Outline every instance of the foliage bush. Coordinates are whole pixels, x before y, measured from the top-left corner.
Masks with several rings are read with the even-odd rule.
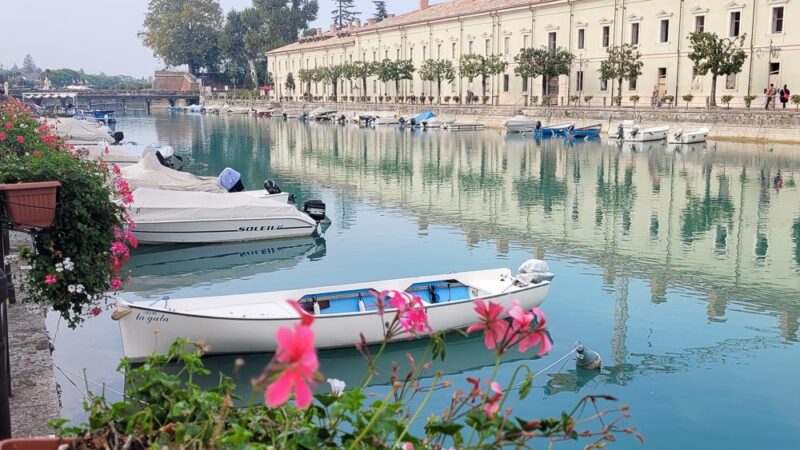
[[[482,97],[482,100],[483,104],[488,104],[490,99],[490,96],[486,96],[486,95]]]
[[[451,98],[451,96],[445,96],[444,95],[443,100],[446,104],[450,102]]]
[[[577,105],[580,100],[580,96],[576,95],[573,95],[569,97],[570,102],[576,105]]]
[[[730,108],[730,103],[733,99],[733,96],[731,95],[723,95],[721,98],[721,102],[725,104],[728,109]]]
[[[633,103],[634,107],[635,108],[640,99],[640,96],[637,95],[633,95],[629,97],[629,100]]]
[[[796,111],[800,105],[800,95],[796,94],[793,94],[790,99],[791,99],[791,102],[796,105]]]
[[[587,95],[582,99],[588,104],[586,105],[590,105],[590,103],[593,98],[593,96],[591,95]]]
[[[688,109],[690,104],[694,98],[695,97],[691,94],[686,94],[682,96],[683,101],[686,102],[687,106],[687,110]]]
[[[749,109],[750,108],[752,103],[756,98],[756,96],[752,95],[748,95],[744,97],[744,102],[747,109]]]
[[[460,96],[456,95],[452,97],[452,98],[455,104],[459,104],[461,99]]]
[[[120,273],[124,261],[129,255],[128,247],[136,244],[124,206],[113,201],[112,196],[117,193],[122,203],[133,201],[126,182],[111,172],[100,162],[83,158],[83,153],[68,146],[52,134],[48,124],[41,124],[14,99],[0,103],[0,183],[59,181],[56,218],[51,228],[30,230],[33,240],[33,249],[24,249],[21,255],[30,268],[25,277],[28,298],[53,308],[73,327],[82,322],[87,314],[99,315],[99,308],[106,292],[121,289],[123,282]]]
[[[209,448],[290,449],[344,448],[351,449],[444,449],[530,448],[530,440],[545,439],[552,443],[563,440],[589,439],[588,447],[599,448],[625,434],[637,435],[634,429],[619,426],[629,415],[626,407],[599,410],[600,403],[616,400],[609,396],[585,396],[572,411],[556,417],[530,420],[513,414],[513,407],[507,403],[513,396],[524,402],[533,389],[534,373],[524,364],[517,367],[506,389],[494,380],[504,353],[516,350],[525,352],[535,348],[541,357],[551,346],[544,316],[537,308],[524,311],[515,300],[507,311],[502,305],[478,300],[474,303],[479,323],[468,328],[467,332],[483,332],[486,348],[497,356],[492,374],[485,380],[467,378],[466,389],[453,389],[451,381],[442,381],[442,372],[437,370],[429,381],[420,382],[421,374],[437,360],[446,359],[446,335],[439,333],[432,334],[426,353],[432,359],[418,362],[408,357],[408,372],[393,361],[389,392],[376,396],[368,387],[387,342],[406,333],[410,336],[430,331],[425,310],[420,298],[401,291],[380,292],[378,310],[384,321],[384,342],[373,354],[362,336],[357,349],[365,359],[365,377],[360,385],[347,388],[343,381],[328,379],[332,391],[312,393],[309,386],[322,377],[314,344],[313,316],[303,311],[297,303],[291,302],[300,315],[300,324],[277,330],[278,349],[258,379],[252,380],[253,387],[264,392],[264,403],[235,409],[234,382],[222,374],[215,388],[202,390],[194,380],[211,374],[202,365],[203,343],[190,347],[184,339],[173,343],[167,355],[150,356],[145,363],[135,367],[125,359],[118,368],[125,376],[127,390],[125,400],[111,404],[101,397],[94,397],[84,405],[90,416],[87,424],[69,428],[64,420],[51,422],[60,435],[76,437],[73,448],[98,448],[121,449],[166,448],[204,449]],[[428,413],[424,409],[434,394],[451,397],[446,410]],[[600,429],[592,429],[588,424],[598,421]]]

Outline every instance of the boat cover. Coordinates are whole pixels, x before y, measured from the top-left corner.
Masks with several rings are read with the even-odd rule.
[[[139,188],[133,192],[134,200],[129,209],[134,222],[139,223],[212,220],[217,219],[228,220],[255,219],[276,217],[301,217],[305,220],[313,222],[309,217],[299,211],[292,205],[265,198],[258,198],[246,193],[218,193],[162,190],[163,189]]]
[[[428,120],[436,116],[435,114],[429,111],[428,112],[424,112],[416,115],[412,118],[418,123]]]
[[[58,119],[48,119],[48,124],[52,126],[55,134],[69,143],[94,143],[102,141],[114,141],[111,137],[111,131],[108,126],[99,124],[93,121],[70,118],[60,118]]]
[[[176,191],[194,191],[218,193],[223,193],[228,191],[218,185],[216,177],[198,176],[190,173],[178,171],[164,166],[160,164],[155,153],[146,152],[137,163],[121,169],[123,178],[127,180],[132,190],[140,188],[153,188]]]
[[[87,152],[86,156],[90,159],[97,160],[101,159],[108,164],[134,164],[138,162],[144,148],[143,146],[130,144],[116,145],[111,145],[104,142],[99,144],[77,145],[76,148]]]

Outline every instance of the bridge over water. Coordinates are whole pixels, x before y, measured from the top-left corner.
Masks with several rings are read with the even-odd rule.
[[[12,96],[36,103],[41,106],[60,106],[64,107],[71,105],[79,109],[93,109],[98,108],[120,110],[142,110],[149,114],[152,102],[157,101],[167,101],[171,107],[180,101],[187,105],[200,103],[201,95],[199,91],[170,91],[149,89],[145,90],[107,90],[89,89],[77,91],[73,90],[55,91],[11,91]]]

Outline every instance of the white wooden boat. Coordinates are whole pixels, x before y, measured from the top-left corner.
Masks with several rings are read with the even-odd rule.
[[[540,124],[540,121],[524,115],[517,115],[505,121],[504,125],[506,129],[507,133],[531,133],[535,131]]]
[[[608,134],[610,138],[628,142],[644,142],[657,141],[666,139],[669,132],[669,126],[643,127],[634,123],[635,121],[627,120],[620,123],[615,131]]]
[[[309,119],[314,120],[332,120],[336,117],[337,111],[335,108],[325,107],[318,107],[309,112]]]
[[[317,231],[317,222],[308,215],[284,201],[276,201],[265,191],[252,191],[225,193],[218,193],[140,188],[133,192],[134,201],[129,207],[129,212],[136,225],[134,233],[139,242],[145,244],[190,243],[213,243],[307,236]]]
[[[687,131],[679,130],[673,133],[669,133],[668,139],[668,143],[673,144],[691,144],[705,142],[707,137],[710,132],[710,128],[706,127],[701,127],[696,129]]]
[[[466,327],[479,321],[474,310],[473,299],[491,300],[509,307],[513,298],[519,301],[523,308],[540,306],[545,299],[553,275],[543,261],[531,260],[522,265],[516,276],[504,268],[304,289],[209,297],[158,300],[154,302],[131,302],[117,298],[117,308],[112,317],[119,322],[125,356],[137,362],[152,354],[164,354],[175,340],[182,337],[194,342],[202,340],[210,347],[210,354],[265,352],[276,349],[276,331],[282,327],[290,327],[299,322],[300,315],[287,301],[296,299],[303,308],[316,316],[314,327],[317,348],[350,347],[358,341],[361,332],[368,344],[376,344],[384,340],[384,325],[376,307],[378,293],[385,290],[407,291],[420,297],[427,313],[429,325],[434,332]],[[401,332],[395,340],[407,340],[409,335]],[[394,314],[389,308],[387,314]]]
[[[394,116],[378,116],[374,118],[371,122],[371,124],[376,125],[398,125],[400,122],[397,116],[393,115]]]

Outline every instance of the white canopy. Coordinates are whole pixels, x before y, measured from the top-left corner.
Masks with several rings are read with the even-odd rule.
[[[37,93],[33,93],[29,92],[27,93],[23,93],[23,98],[28,99],[54,98],[69,98],[76,97],[78,93],[70,92],[59,92]]]
[[[178,171],[164,166],[160,164],[155,154],[146,152],[138,162],[122,169],[122,175],[128,182],[132,190],[140,188],[149,188],[178,191],[195,191],[217,193],[228,192],[218,185],[216,177],[206,177]]]
[[[95,143],[103,141],[111,141],[111,131],[109,127],[93,121],[80,120],[72,118],[61,118],[57,119],[48,119],[48,124],[52,126],[55,134],[69,143],[75,144],[86,143]]]
[[[223,194],[219,193],[178,191],[144,188],[138,188],[133,193],[134,201],[129,208],[134,222],[150,223],[167,222],[212,220],[216,219],[229,220],[270,218],[297,217],[307,221],[312,220],[299,211],[292,205],[265,198],[258,198],[243,192]]]

